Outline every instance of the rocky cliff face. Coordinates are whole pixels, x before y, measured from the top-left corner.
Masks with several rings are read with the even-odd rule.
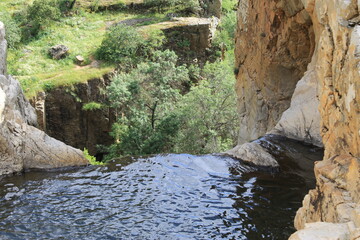
[[[25,98],[18,82],[6,73],[6,49],[5,30],[4,26],[0,21],[0,175],[9,174],[21,171],[25,169],[40,168],[48,168],[85,165],[88,163],[81,151],[68,146],[63,143],[48,136],[45,133],[34,127],[37,123],[36,115],[34,110]]]
[[[287,1],[239,1],[238,22],[236,40],[236,67],[237,79],[236,88],[239,98],[239,107],[241,126],[239,137],[239,144],[256,139],[273,129],[284,111],[288,108],[297,83],[303,76],[311,59],[314,49],[314,33],[310,17],[299,2],[290,5]]]
[[[359,14],[360,0],[271,0],[267,1],[255,0],[241,0],[239,4],[236,43],[236,55],[237,89],[241,119],[240,143],[255,139],[269,132],[278,134],[326,147],[324,160],[316,164],[315,169],[318,186],[305,197],[302,208],[298,211],[295,223],[297,229],[305,229],[293,235],[290,239],[360,239],[360,130],[359,88],[360,80],[360,19]],[[320,222],[329,222],[329,224],[315,223]],[[329,238],[329,231],[333,233]]]
[[[39,94],[35,106],[41,106],[38,112],[38,116],[44,115],[38,120],[49,135],[74,147],[82,149],[87,148],[92,155],[96,155],[98,152],[95,145],[109,145],[113,143],[113,138],[109,135],[112,125],[116,121],[115,110],[106,106],[108,101],[104,91],[110,80],[108,74],[101,78],[89,80],[85,83],[76,84],[70,87],[58,87],[51,90],[46,93]],[[85,110],[83,108],[86,103],[95,102],[103,105],[102,108]]]

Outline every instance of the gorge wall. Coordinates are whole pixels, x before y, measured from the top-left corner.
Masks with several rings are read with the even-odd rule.
[[[360,100],[358,92],[360,81],[360,19],[359,14],[360,0],[271,0],[267,1],[255,0],[240,0],[238,10],[238,22],[236,40],[236,68],[237,80],[236,87],[241,117],[241,128],[239,144],[256,139],[267,133],[275,133],[325,147],[324,160],[316,163],[315,172],[317,183],[316,189],[310,191],[303,201],[303,206],[297,213],[295,225],[298,230],[290,239],[360,239],[360,109],[358,104]]]
[[[18,81],[7,75],[6,61],[7,45],[5,38],[5,26],[0,21],[0,176],[6,174],[10,174],[23,171],[25,169],[42,169],[60,167],[85,165],[89,163],[83,156],[82,152],[50,137],[35,127],[37,123],[36,115],[34,110],[24,96]]]
[[[105,88],[109,83],[110,79],[108,73],[101,78],[92,79],[84,83],[76,84],[72,86],[62,86],[54,88],[45,93],[39,94],[33,105],[38,105],[43,106],[37,111],[39,116],[44,116],[39,118],[39,122],[45,132],[51,136],[74,147],[81,149],[87,148],[90,154],[95,155],[99,153],[96,145],[109,145],[113,143],[114,139],[109,135],[113,124],[116,120],[116,113],[114,109],[107,106],[108,102],[105,92]],[[83,107],[92,102],[98,103],[103,105],[99,108],[85,110]]]

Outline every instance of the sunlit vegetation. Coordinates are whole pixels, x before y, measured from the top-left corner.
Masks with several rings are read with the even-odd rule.
[[[116,110],[117,120],[111,133],[115,143],[107,147],[101,146],[108,154],[106,159],[122,156],[174,152],[184,152],[197,154],[225,151],[236,144],[237,126],[236,102],[234,89],[233,58],[236,0],[223,0],[223,16],[216,37],[213,41],[212,62],[181,64],[180,58],[166,42],[165,36],[161,30],[164,26],[155,24],[169,19],[168,15],[194,13],[199,6],[198,1],[170,0],[151,0],[137,1],[103,0],[92,1],[86,0],[17,0],[16,4],[12,1],[5,0],[0,3],[0,20],[5,22],[10,49],[8,57],[9,72],[19,79],[27,96],[32,97],[41,91],[46,91],[58,86],[75,84],[99,77],[115,69],[111,84],[104,90],[110,102],[104,103],[91,102],[83,105],[83,110],[91,111],[110,106]],[[48,55],[48,48],[58,44],[65,45],[71,50],[65,59],[55,60]],[[174,48],[187,50],[190,46],[189,40],[180,39]],[[143,4],[144,9],[132,8],[133,4]],[[75,58],[80,55],[84,60],[80,65]],[[127,25],[122,21],[136,19],[132,23]],[[94,160],[86,150],[84,152],[90,161]]]

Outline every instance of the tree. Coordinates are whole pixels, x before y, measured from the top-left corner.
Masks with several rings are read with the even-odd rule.
[[[236,143],[238,131],[238,115],[236,109],[236,95],[234,89],[235,80],[232,71],[232,65],[230,60],[225,61],[218,61],[214,63],[207,63],[204,68],[202,75],[203,78],[197,86],[193,86],[188,94],[185,95],[179,104],[179,110],[183,119],[181,127],[175,148],[177,152],[198,153],[220,152],[233,147]]]
[[[182,84],[189,81],[188,71],[185,66],[176,66],[177,56],[173,51],[167,50],[165,51],[157,51],[153,53],[152,61],[139,64],[136,69],[128,73],[121,73],[114,77],[113,81],[107,89],[110,102],[118,111],[118,120],[113,130],[113,135],[117,140],[117,146],[112,147],[120,154],[145,154],[165,152],[172,149],[173,141],[178,131],[180,122],[178,116],[174,112],[176,103],[181,96],[180,91]]]

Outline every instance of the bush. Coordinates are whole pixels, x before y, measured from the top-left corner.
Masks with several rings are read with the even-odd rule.
[[[25,41],[37,36],[39,32],[52,22],[52,21],[59,20],[61,13],[59,5],[57,1],[49,0],[35,0],[32,5],[29,6],[26,11],[26,16],[23,20],[22,38],[24,42]]]
[[[47,25],[48,24],[53,20],[57,20],[60,18],[61,14],[57,1],[49,0],[35,0],[32,5],[28,8],[27,12],[27,16],[28,20],[32,22],[41,26]]]
[[[106,164],[102,162],[98,162],[94,156],[90,155],[87,149],[85,148],[84,147],[83,155],[89,162],[92,165],[102,165]]]
[[[100,103],[94,102],[91,102],[84,104],[82,108],[82,110],[87,111],[97,110],[102,108],[104,106]]]
[[[214,63],[207,63],[201,75],[203,79],[197,86],[193,86],[188,94],[183,97],[179,103],[179,113],[182,117],[182,122],[175,148],[175,152],[182,152],[199,154],[224,151],[236,145],[238,130],[238,117],[236,109],[236,95],[234,89],[235,78],[232,73],[232,59],[225,61],[218,61]]]
[[[224,16],[223,17],[220,26],[220,32],[219,30],[215,36],[214,42],[214,46],[215,45],[221,46],[221,48],[225,48],[228,50],[232,50],[235,46],[235,31],[237,22],[236,19],[236,12],[234,11],[230,11]]]
[[[0,21],[1,21],[5,24],[6,38],[8,45],[9,48],[16,48],[20,42],[21,40],[21,30],[15,20],[8,14],[4,12],[2,13],[0,13]]]
[[[106,34],[102,42],[100,47],[97,51],[97,58],[110,62],[122,64],[121,65],[126,68],[129,67],[131,68],[137,64],[151,57],[154,51],[155,51],[161,47],[165,38],[163,32],[160,30],[154,30],[144,33],[140,33],[135,27],[119,24],[110,28],[110,29]]]
[[[166,8],[174,7],[183,8],[193,8],[199,6],[199,4],[197,0],[144,0],[145,5],[146,5],[150,7],[156,7],[158,12],[159,12],[165,9]]]
[[[140,48],[144,43],[144,39],[134,27],[119,24],[110,28],[110,31],[106,33],[104,40],[102,42],[100,47],[97,52],[97,58],[111,62],[120,63],[124,62],[129,61],[133,64],[137,62],[138,53]]]

